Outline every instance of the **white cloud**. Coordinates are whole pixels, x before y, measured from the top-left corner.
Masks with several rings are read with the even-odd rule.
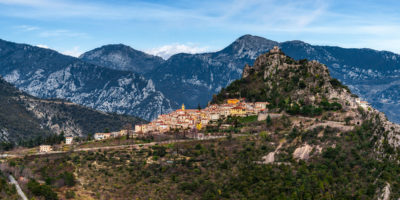
[[[68,30],[64,30],[60,29],[61,30],[52,30],[44,31],[40,33],[39,34],[40,37],[87,37],[87,35],[86,33],[76,32]]]
[[[71,56],[75,57],[79,57],[83,52],[80,48],[79,46],[76,46],[71,49],[62,51],[61,52],[62,54]]]
[[[42,48],[48,49],[50,48],[46,45],[42,44],[39,44],[35,46]]]
[[[193,44],[169,44],[171,45],[166,45],[159,47],[146,50],[145,51],[146,53],[159,56],[165,59],[167,59],[173,55],[179,53],[191,53],[189,54],[202,53],[207,51],[210,49],[207,47],[200,47]]]
[[[22,31],[27,31],[25,32],[30,31],[34,31],[39,29],[39,27],[28,25],[18,25],[20,26],[16,26],[14,27]]]

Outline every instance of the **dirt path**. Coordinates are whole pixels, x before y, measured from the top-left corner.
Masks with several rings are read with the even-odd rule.
[[[31,156],[39,155],[60,154],[72,152],[81,152],[85,151],[85,152],[89,151],[106,150],[114,149],[131,148],[136,148],[152,146],[157,145],[167,144],[176,143],[180,143],[193,141],[204,140],[211,140],[223,138],[228,137],[226,136],[211,136],[206,138],[198,139],[191,139],[171,140],[159,142],[155,142],[138,144],[123,145],[113,146],[96,147],[86,148],[81,148],[75,149],[71,151],[61,151],[43,152],[39,153],[29,154]],[[2,154],[4,155],[0,155],[0,157],[9,157],[7,158],[14,157],[22,157],[26,155]],[[234,134],[236,135],[231,135],[234,137],[246,136],[243,134]]]
[[[354,126],[349,125],[345,125],[345,123],[343,122],[327,121],[326,122],[320,123],[315,124],[307,128],[307,130],[311,130],[318,127],[324,127],[324,128],[328,126],[332,128],[337,128],[342,131],[349,131],[353,130]]]

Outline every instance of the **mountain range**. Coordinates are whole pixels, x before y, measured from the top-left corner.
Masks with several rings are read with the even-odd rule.
[[[400,110],[400,98],[399,93],[400,83],[399,79],[400,75],[400,55],[386,51],[378,51],[370,49],[341,48],[341,47],[311,45],[299,40],[283,42],[278,42],[266,39],[261,37],[249,35],[244,35],[225,48],[220,51],[211,53],[189,54],[182,53],[174,55],[159,66],[154,68],[153,72],[147,72],[144,76],[154,81],[156,88],[163,92],[166,97],[179,104],[183,103],[189,107],[196,107],[199,103],[203,106],[207,104],[208,100],[222,88],[227,86],[231,82],[240,78],[245,64],[252,64],[258,56],[270,50],[275,46],[279,46],[287,55],[295,59],[303,59],[316,60],[327,65],[333,77],[338,79],[346,85],[348,85],[351,91],[370,103],[376,108],[384,112],[391,121],[400,122],[400,116],[396,111]]]
[[[371,103],[374,107],[382,111],[394,122],[400,122],[400,116],[396,111],[400,110],[400,97],[398,93],[400,86],[400,55],[386,51],[378,51],[370,49],[350,49],[337,47],[312,45],[299,41],[278,42],[251,35],[244,35],[225,48],[217,52],[194,54],[179,53],[164,61],[159,57],[149,55],[124,45],[106,45],[82,54],[79,59],[62,55],[50,50],[19,44],[1,41],[0,50],[1,67],[0,74],[4,76],[6,80],[32,95],[47,98],[57,97],[67,99],[73,102],[104,111],[129,114],[138,116],[148,120],[154,119],[158,114],[169,112],[183,103],[190,108],[206,105],[213,95],[232,82],[240,78],[245,65],[253,63],[258,56],[270,50],[274,46],[278,46],[289,56],[295,59],[303,59],[316,60],[327,65],[333,77],[348,85],[352,92]]]
[[[162,113],[169,112],[174,104],[164,97],[163,93],[157,90],[154,85],[153,81],[147,79],[139,74],[127,71],[115,70],[92,64],[73,57],[63,55],[55,51],[23,44],[18,44],[0,40],[0,73],[6,81],[11,83],[20,89],[34,96],[41,98],[55,98],[64,99],[99,110],[107,112],[113,112],[139,116],[145,119],[151,119]]]

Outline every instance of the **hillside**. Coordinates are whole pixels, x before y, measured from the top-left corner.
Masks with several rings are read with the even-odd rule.
[[[217,103],[231,97],[244,97],[252,101],[270,101],[270,109],[256,117],[230,117],[216,123],[229,125],[232,129],[200,130],[207,135],[228,133],[227,138],[180,142],[174,141],[168,144],[138,145],[132,148],[75,152],[38,156],[27,156],[10,160],[14,166],[7,165],[7,170],[32,179],[24,189],[29,196],[45,196],[50,193],[36,192],[28,185],[38,185],[33,179],[47,182],[41,186],[57,193],[59,197],[74,196],[79,199],[119,199],[134,198],[157,199],[396,199],[400,198],[400,174],[398,170],[400,126],[389,122],[382,113],[357,101],[357,97],[338,81],[332,78],[327,67],[315,61],[295,60],[287,56],[277,48],[258,57],[253,66],[246,65],[242,79],[234,82],[215,96],[213,101]]]
[[[148,80],[141,75],[131,72],[114,70],[91,64],[83,61],[79,59],[63,55],[55,51],[23,44],[18,44],[0,40],[0,73],[6,81],[10,82],[18,88],[36,97],[49,99],[53,98],[64,99],[79,104],[99,110],[107,112],[114,112],[122,114],[127,114],[140,117],[147,120],[152,119],[162,113],[169,112],[175,103],[166,98],[163,93],[156,89],[152,80]]]
[[[0,141],[5,142],[13,142],[22,143],[38,137],[44,138],[52,134],[59,134],[63,131],[65,135],[84,136],[98,132],[102,132],[107,128],[111,130],[121,130],[127,123],[134,124],[143,122],[144,120],[134,117],[112,114],[96,111],[92,109],[72,103],[60,100],[45,100],[37,98],[20,91],[10,84],[0,78],[0,131],[1,129]]]

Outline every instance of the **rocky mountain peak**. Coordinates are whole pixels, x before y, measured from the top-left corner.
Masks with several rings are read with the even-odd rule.
[[[349,105],[356,109],[356,101],[346,86],[342,85],[338,80],[332,78],[329,73],[328,68],[324,65],[316,61],[300,60],[295,60],[286,55],[276,46],[267,53],[263,54],[257,58],[252,66],[246,65],[243,72],[242,79],[235,81],[225,89],[222,89],[219,95],[214,98],[214,102],[218,102],[226,98],[232,98],[243,97],[251,101],[269,101],[274,106],[280,107],[284,104],[289,107],[293,105],[300,105],[317,106],[325,102],[335,102],[342,105]]]
[[[260,54],[260,50],[270,49],[274,46],[280,45],[278,44],[280,43],[260,37],[247,34],[247,35],[242,36],[240,37],[227,47],[220,52],[225,53],[229,53],[233,54],[237,57],[248,57],[254,59]]]
[[[122,44],[113,44],[109,45],[106,45],[92,50],[85,53],[80,56],[81,59],[94,64],[113,69],[126,71],[130,71],[143,74],[151,71],[161,65],[164,61],[161,57],[150,55],[138,50],[133,49],[129,46]]]

